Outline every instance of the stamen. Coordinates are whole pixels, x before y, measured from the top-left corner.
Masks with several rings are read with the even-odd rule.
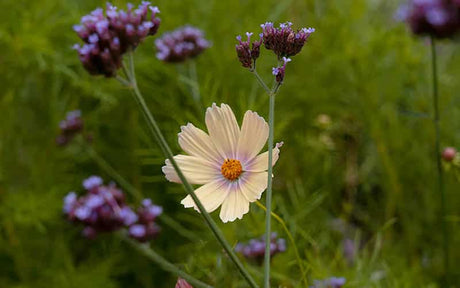
[[[225,159],[225,160],[221,167],[221,172],[224,177],[231,181],[233,181],[239,178],[243,171],[242,166],[239,160],[233,159]]]

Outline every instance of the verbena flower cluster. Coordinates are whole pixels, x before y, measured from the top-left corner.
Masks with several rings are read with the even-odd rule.
[[[124,194],[115,184],[103,185],[103,180],[97,176],[91,176],[83,181],[83,186],[87,192],[82,196],[78,197],[75,192],[70,192],[64,199],[63,211],[67,219],[75,223],[83,224],[85,227],[82,232],[84,236],[91,239],[103,232],[110,232],[118,230],[122,228],[128,228],[130,238],[143,242],[153,239],[159,233],[160,229],[154,221],[163,212],[160,206],[153,205],[150,199],[142,200],[142,204],[138,209],[136,214],[126,203]]]
[[[460,0],[411,0],[410,2],[404,5],[399,9],[397,17],[402,20],[406,21],[415,35],[431,35],[437,38],[449,38],[460,32]]]
[[[346,283],[346,279],[342,277],[332,277],[322,280],[315,280],[313,286],[310,286],[310,288],[340,288]]]
[[[84,67],[90,74],[99,75],[104,75],[107,77],[113,77],[122,64],[122,57],[129,49],[133,49],[148,36],[156,33],[160,24],[160,20],[157,16],[159,9],[148,2],[143,2],[135,10],[132,4],[128,4],[126,11],[117,9],[117,7],[107,4],[106,12],[99,8],[86,15],[81,18],[81,25],[74,25],[74,30],[83,41],[83,45],[76,44],[74,48],[78,51],[79,57]]]
[[[235,247],[235,251],[242,254],[246,258],[255,260],[256,262],[260,264],[263,262],[265,254],[265,241],[264,236],[256,239],[252,239],[246,244],[240,243]],[[281,252],[286,252],[286,241],[282,238],[278,238],[277,233],[271,233],[270,253],[271,257]]]
[[[83,121],[81,117],[81,110],[75,110],[67,113],[66,118],[60,122],[59,126],[60,130],[60,134],[56,139],[56,143],[61,146],[68,144],[75,136],[83,130]]]
[[[236,44],[236,50],[238,58],[243,67],[247,68],[254,72],[255,69],[256,61],[260,54],[260,47],[263,43],[265,48],[274,52],[280,62],[280,66],[273,68],[272,73],[275,77],[278,83],[282,83],[284,79],[286,64],[292,60],[289,58],[299,53],[312,33],[315,32],[315,28],[303,28],[296,31],[292,29],[292,22],[281,23],[277,29],[271,22],[266,22],[260,26],[263,31],[259,35],[261,39],[251,42],[251,37],[253,33],[247,32],[247,41],[242,41],[242,36],[237,36],[238,44]]]
[[[200,55],[205,50],[210,47],[210,43],[204,37],[203,31],[193,26],[188,25],[179,28],[171,32],[163,34],[162,37],[156,40],[155,44],[157,51],[156,57],[160,60],[173,63],[182,62]]]

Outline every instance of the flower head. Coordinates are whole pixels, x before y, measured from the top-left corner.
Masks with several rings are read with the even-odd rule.
[[[262,34],[259,33],[260,39],[251,43],[250,39],[253,33],[246,32],[247,40],[243,42],[241,36],[238,35],[236,39],[240,42],[235,46],[238,58],[241,63],[243,67],[251,69],[251,70],[255,68],[256,59],[260,56],[260,47],[262,43]]]
[[[81,117],[81,110],[75,110],[67,113],[66,118],[60,122],[59,126],[60,130],[60,135],[56,139],[56,143],[61,146],[68,144],[75,136],[83,130],[83,121]]]
[[[210,47],[210,43],[205,39],[203,31],[193,26],[187,25],[170,32],[163,34],[162,37],[156,40],[155,44],[157,51],[156,57],[160,60],[167,62],[183,62],[190,58],[193,58],[199,55],[205,50]]]
[[[260,264],[263,263],[264,258],[265,254],[265,237],[255,239],[251,239],[247,244],[240,243],[235,247],[235,251],[240,253],[249,259],[253,259]],[[286,251],[286,241],[282,238],[278,238],[277,233],[271,233],[270,250],[270,256],[272,257],[278,253]]]
[[[75,44],[74,49],[78,50],[79,57],[85,69],[91,74],[109,77],[115,76],[117,69],[121,67],[122,61],[122,55],[130,49],[134,49],[148,36],[156,33],[160,24],[160,19],[156,16],[159,12],[158,8],[150,5],[150,2],[143,1],[135,10],[132,4],[128,4],[126,12],[108,3],[105,13],[105,15],[103,9],[99,8],[93,11],[88,15],[82,16],[80,25],[74,25],[74,30],[83,41],[84,45]]]
[[[290,57],[295,55],[299,53],[312,33],[315,32],[315,28],[303,28],[296,31],[292,29],[292,22],[281,23],[277,29],[270,21],[265,23],[261,25],[263,31],[262,35],[265,48],[274,52],[280,60],[283,57]]]
[[[400,20],[406,21],[409,25],[413,33],[417,35],[431,35],[438,38],[448,38],[459,32],[460,28],[460,3],[456,0],[411,0],[406,5],[401,6],[397,12],[396,17]]]
[[[209,134],[190,124],[181,127],[179,135],[179,145],[188,155],[176,155],[174,158],[190,184],[204,185],[194,191],[208,212],[212,212],[221,206],[220,217],[223,222],[233,221],[242,218],[249,210],[249,204],[259,199],[267,186],[268,176],[268,152],[257,155],[265,145],[268,137],[268,125],[265,120],[256,113],[251,111],[245,113],[241,129],[231,108],[224,103],[220,107],[214,104],[206,111],[206,124]],[[181,182],[170,161],[166,160],[166,164],[162,169],[167,179],[172,182]],[[189,194],[181,203],[187,208],[193,207],[198,211],[197,207]],[[278,161],[280,144],[273,148],[273,165]]]
[[[136,214],[126,203],[123,192],[113,184],[104,186],[101,178],[97,176],[92,176],[83,181],[83,185],[87,193],[79,197],[75,192],[70,192],[64,199],[63,212],[70,221],[85,225],[82,234],[86,237],[92,239],[102,232],[109,232],[118,230],[122,228],[128,228],[128,233],[130,237],[142,242],[152,239],[159,233],[160,229],[154,221],[158,215],[162,213],[162,208],[153,204],[150,199],[145,199]]]

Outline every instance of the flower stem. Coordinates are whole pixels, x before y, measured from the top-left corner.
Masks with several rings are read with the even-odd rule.
[[[274,129],[275,93],[276,93],[274,88],[269,94],[269,121],[268,154],[268,177],[266,197],[266,207],[265,230],[265,241],[264,276],[264,288],[270,288],[270,262],[271,226],[271,214],[272,192],[272,183],[273,167],[272,163],[273,155]]]
[[[438,81],[437,65],[436,44],[435,40],[432,35],[430,39],[431,45],[432,75],[433,83],[433,90],[434,124],[436,133],[435,138],[435,147],[437,170],[437,176],[438,192],[441,198],[441,221],[443,242],[444,264],[444,269],[446,285],[449,281],[450,272],[449,263],[449,234],[447,225],[446,220],[446,200],[443,177],[442,163],[441,159],[440,138],[440,119],[439,104]]]
[[[301,281],[304,281],[304,284],[306,288],[308,288],[308,281],[306,276],[306,272],[297,247],[296,243],[285,222],[284,221],[280,216],[273,212],[271,212],[271,216],[280,224],[287,235],[294,249],[294,254],[295,252],[297,262],[302,275]],[[257,201],[255,203],[261,208],[265,211],[267,211],[266,207],[261,203],[261,202]]]
[[[255,69],[251,71],[255,76],[257,80],[262,87],[266,92],[266,93],[270,95],[272,93],[272,89],[271,91],[266,84],[260,76]]]
[[[139,252],[157,264],[163,269],[175,275],[184,279],[195,287],[200,288],[214,288],[207,284],[202,282],[181,270],[158,254],[146,244],[142,244],[138,242],[128,238],[124,234],[121,238]]]
[[[225,238],[222,232],[206,210],[199,199],[196,195],[193,188],[187,180],[175,160],[172,152],[148,107],[137,85],[134,71],[133,56],[132,50],[129,54],[129,73],[128,77],[130,81],[134,97],[141,109],[148,125],[149,131],[157,142],[164,154],[169,159],[184,187],[186,191],[193,199],[205,221],[218,241],[222,246],[231,260],[251,287],[255,288],[258,287],[250,274],[248,273],[228,242]]]
[[[201,95],[199,87],[198,78],[196,68],[196,64],[195,60],[192,59],[189,63],[189,76],[193,83],[191,83],[190,87],[193,99],[200,113],[203,109],[201,99]]]

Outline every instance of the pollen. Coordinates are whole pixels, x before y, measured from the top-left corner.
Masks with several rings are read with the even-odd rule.
[[[221,172],[224,177],[231,181],[237,180],[240,175],[241,175],[243,171],[242,166],[239,160],[231,159],[225,159],[225,160],[221,167]]]

